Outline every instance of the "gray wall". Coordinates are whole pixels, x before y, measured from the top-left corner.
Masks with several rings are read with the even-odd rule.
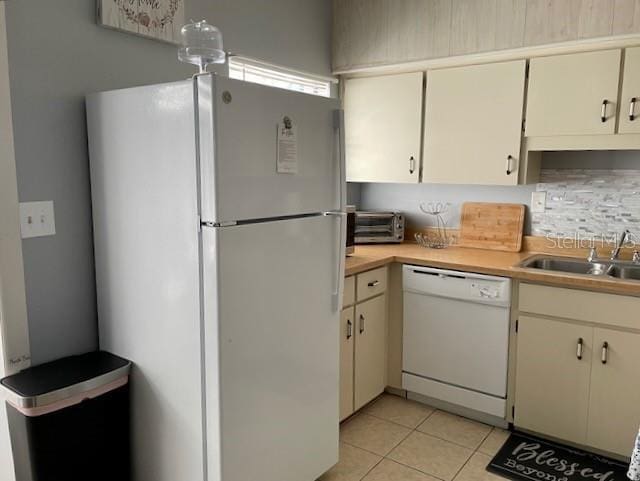
[[[459,226],[460,209],[463,202],[471,201],[478,202],[500,202],[525,204],[529,208],[531,201],[531,193],[536,190],[536,184],[510,187],[470,185],[362,183],[364,184],[349,184],[349,191],[353,193],[353,199],[361,209],[395,209],[405,213],[409,224],[419,227],[433,225],[432,217],[425,214],[419,208],[420,203],[437,202],[447,202],[451,204],[448,212],[444,217],[450,227]],[[542,169],[640,169],[640,151],[579,151],[577,152],[545,152],[543,156]],[[525,224],[525,233],[531,233],[531,218],[527,208],[527,216]]]
[[[95,26],[95,0],[15,0],[6,2],[11,86],[19,195],[21,201],[54,200],[56,212],[56,236],[23,240],[30,337],[33,363],[37,364],[62,356],[91,350],[97,346],[97,327],[91,220],[90,190],[83,95],[89,92],[186,78],[193,72],[192,68],[178,63],[174,46],[105,29]],[[325,0],[187,0],[187,18],[205,18],[223,31],[226,48],[234,52],[298,69],[325,75],[330,75],[331,1]]]
[[[361,203],[361,194],[362,186],[367,184],[353,183],[347,183],[347,204],[352,205],[359,206]]]

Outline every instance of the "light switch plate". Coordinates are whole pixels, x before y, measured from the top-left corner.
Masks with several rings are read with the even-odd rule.
[[[546,206],[546,192],[542,191],[537,192],[532,192],[531,199],[531,213],[544,213]]]
[[[20,217],[21,237],[24,239],[29,238],[55,235],[55,229],[54,206],[53,201],[44,201],[42,202],[24,202],[19,204]]]

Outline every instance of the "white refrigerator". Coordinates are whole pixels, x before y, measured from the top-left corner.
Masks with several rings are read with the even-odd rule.
[[[180,82],[99,93],[87,97],[100,344],[101,348],[131,360],[133,481],[313,481],[338,461],[339,313],[344,272],[345,196],[342,114],[335,100],[272,88],[206,74]]]

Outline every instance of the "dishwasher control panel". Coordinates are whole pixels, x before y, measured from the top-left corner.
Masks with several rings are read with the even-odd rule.
[[[496,286],[495,283],[477,282],[471,282],[470,287],[471,295],[478,299],[499,299],[501,294],[500,286]]]
[[[452,298],[487,304],[503,306],[511,306],[511,280],[507,278],[459,271],[446,270],[405,264],[403,268],[403,290],[423,294]]]

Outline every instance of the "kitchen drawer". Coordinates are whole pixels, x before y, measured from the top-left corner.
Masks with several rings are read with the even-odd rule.
[[[387,285],[387,268],[385,267],[376,269],[357,275],[357,301],[359,302],[385,292]]]
[[[343,297],[343,307],[345,307],[355,304],[355,276],[345,277]]]
[[[519,311],[574,320],[604,324],[623,328],[640,329],[640,298],[635,297],[539,285],[521,283],[519,290]]]

